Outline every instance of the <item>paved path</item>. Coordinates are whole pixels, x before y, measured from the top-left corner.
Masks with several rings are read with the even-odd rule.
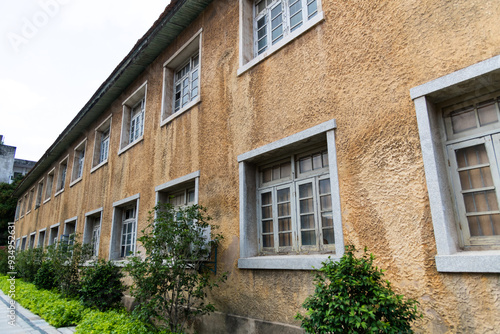
[[[49,324],[44,320],[21,306],[17,303],[15,303],[15,321],[13,324],[9,324],[11,311],[10,306],[11,299],[0,290],[0,333],[5,334],[22,334],[26,333],[33,334],[31,333],[44,334],[58,334],[62,333],[66,334],[75,333],[75,328],[73,327],[61,328],[57,329]]]

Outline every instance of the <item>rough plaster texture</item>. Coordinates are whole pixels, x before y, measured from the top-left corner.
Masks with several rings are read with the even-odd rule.
[[[13,175],[14,159],[16,147],[9,146],[0,144],[0,183],[11,183],[11,176]]]
[[[228,282],[212,293],[211,298],[222,313],[297,326],[294,316],[307,295],[313,292],[311,272],[280,270],[241,270],[237,268],[239,253],[238,155],[335,118],[344,240],[361,248],[367,246],[377,257],[377,264],[387,270],[386,275],[397,291],[420,301],[424,318],[414,325],[418,333],[495,333],[500,327],[500,279],[498,274],[454,274],[437,272],[434,258],[436,252],[414,106],[409,95],[410,88],[491,57],[500,54],[500,8],[496,0],[468,1],[323,1],[324,21],[242,75],[238,77],[238,1],[216,1],[165,50],[85,133],[68,150],[71,171],[73,148],[87,136],[87,157],[82,181],[70,188],[68,181],[65,191],[18,221],[16,233],[18,238],[75,216],[82,221],[86,212],[103,207],[100,255],[107,259],[112,215],[112,203],[140,192],[139,231],[146,226],[147,212],[154,206],[156,186],[200,169],[199,202],[207,208],[226,238],[219,249],[218,272],[228,271]],[[203,28],[202,45],[201,102],[161,128],[162,64],[200,28]],[[148,85],[144,140],[118,157],[123,101],[147,79]],[[94,145],[94,130],[111,113],[112,118],[109,162],[90,175],[90,158]],[[84,224],[79,222],[77,229],[82,234]]]

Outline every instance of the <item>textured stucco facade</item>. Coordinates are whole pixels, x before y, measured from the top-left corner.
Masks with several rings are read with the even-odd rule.
[[[322,20],[283,47],[239,75],[240,2],[214,0],[90,125],[80,130],[80,134],[48,167],[35,171],[40,174],[36,182],[21,185],[19,196],[23,197],[55,168],[56,176],[61,161],[68,155],[68,178],[63,192],[44,200],[42,205],[20,218],[16,224],[16,238],[26,236],[75,217],[77,232],[83,233],[86,213],[103,208],[99,256],[108,259],[114,203],[138,194],[138,231],[145,228],[149,210],[154,207],[156,199],[155,187],[199,170],[198,202],[207,208],[225,238],[218,252],[218,272],[228,271],[228,281],[210,295],[220,313],[210,325],[226,323],[227,332],[237,333],[228,323],[240,328],[285,328],[293,332],[299,324],[294,318],[306,296],[313,292],[311,270],[240,269],[240,182],[239,155],[335,119],[335,142],[343,237],[346,243],[368,248],[377,258],[377,264],[386,270],[386,277],[398,292],[419,301],[424,318],[415,324],[415,331],[425,333],[496,333],[500,327],[500,273],[438,273],[435,260],[437,251],[415,108],[409,89],[500,54],[500,8],[497,1],[352,1],[346,2],[322,1]],[[162,126],[163,64],[201,29],[200,102]],[[147,81],[147,87],[143,140],[119,154],[124,101]],[[92,171],[91,161],[96,139],[96,129],[111,116],[108,162]],[[86,157],[81,181],[71,183],[74,150],[86,138]],[[208,332],[215,330],[198,324]],[[227,314],[239,316],[228,320]]]

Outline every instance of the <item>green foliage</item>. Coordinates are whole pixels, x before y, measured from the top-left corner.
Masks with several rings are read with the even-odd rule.
[[[9,268],[8,259],[9,256],[8,249],[7,247],[0,247],[0,275],[5,275],[9,272],[10,272]]]
[[[42,248],[34,248],[32,249],[28,249],[21,251],[16,252],[15,267],[17,272],[17,276],[23,278],[28,282],[33,282],[38,271],[41,266],[45,256],[44,252]]]
[[[132,317],[127,313],[123,311],[112,310],[107,312],[94,311],[88,312],[76,328],[76,333],[93,334],[127,334],[131,333],[138,334],[148,334],[156,332],[147,325],[139,320]],[[162,333],[167,334],[167,332],[163,332]]]
[[[116,308],[120,305],[125,288],[121,280],[124,277],[119,268],[110,261],[101,260],[88,267],[83,270],[81,279],[80,298],[84,306],[89,307],[95,307],[101,311]]]
[[[79,291],[81,287],[80,282],[80,267],[91,258],[92,250],[90,244],[81,244],[76,236],[72,236],[71,242],[67,243],[62,241],[54,245],[48,247],[46,256],[49,260],[54,271],[54,279],[57,284],[57,288],[64,297],[75,297],[79,296]]]
[[[210,272],[203,267],[204,262],[210,257],[211,249],[216,246],[222,238],[221,234],[212,235],[212,240],[208,242],[204,232],[210,227],[212,232],[216,229],[208,223],[211,218],[206,215],[206,210],[198,205],[177,209],[170,204],[164,204],[155,207],[156,219],[150,212],[149,225],[146,230],[142,231],[143,235],[138,239],[146,251],[143,259],[139,256],[132,258],[126,269],[134,282],[131,292],[139,303],[134,312],[142,321],[148,321],[157,328],[166,327],[173,332],[183,332],[187,322],[197,316],[211,312],[215,310],[214,305],[206,302],[207,292],[227,278],[225,274],[220,278],[212,280]]]
[[[374,254],[367,254],[366,248],[361,259],[354,256],[355,246],[347,245],[346,252],[339,262],[335,263],[331,261],[324,262],[323,266],[315,276],[315,293],[307,298],[302,306],[307,310],[306,315],[297,314],[296,318],[302,321],[302,327],[309,333],[412,333],[411,323],[422,315],[417,309],[418,302],[411,299],[405,300],[403,296],[394,293],[389,282],[383,280],[383,270],[373,266]]]
[[[41,265],[36,274],[33,282],[37,288],[42,289],[50,290],[57,287],[57,284],[55,280],[55,270],[53,266],[52,261],[46,259]]]
[[[22,305],[34,313],[39,315],[53,326],[58,327],[63,327],[75,325],[79,322],[84,314],[84,307],[78,301],[62,298],[59,293],[45,290],[39,290],[32,284],[24,282],[18,279],[15,284],[16,286],[15,300]],[[0,287],[5,293],[9,292],[10,285],[5,276],[0,279]]]
[[[13,197],[13,193],[19,183],[23,177],[21,176],[15,179],[12,184],[4,183],[0,183],[0,246],[7,245],[8,231],[8,222],[13,222],[15,217],[15,213],[17,204],[17,197]]]

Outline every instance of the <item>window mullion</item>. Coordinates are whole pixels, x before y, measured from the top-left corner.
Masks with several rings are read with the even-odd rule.
[[[277,192],[277,188],[273,186],[272,191],[272,205],[273,225],[273,232],[274,246],[275,252],[279,252],[279,239],[278,220],[278,210],[277,206],[278,206],[277,202],[278,202]]]

